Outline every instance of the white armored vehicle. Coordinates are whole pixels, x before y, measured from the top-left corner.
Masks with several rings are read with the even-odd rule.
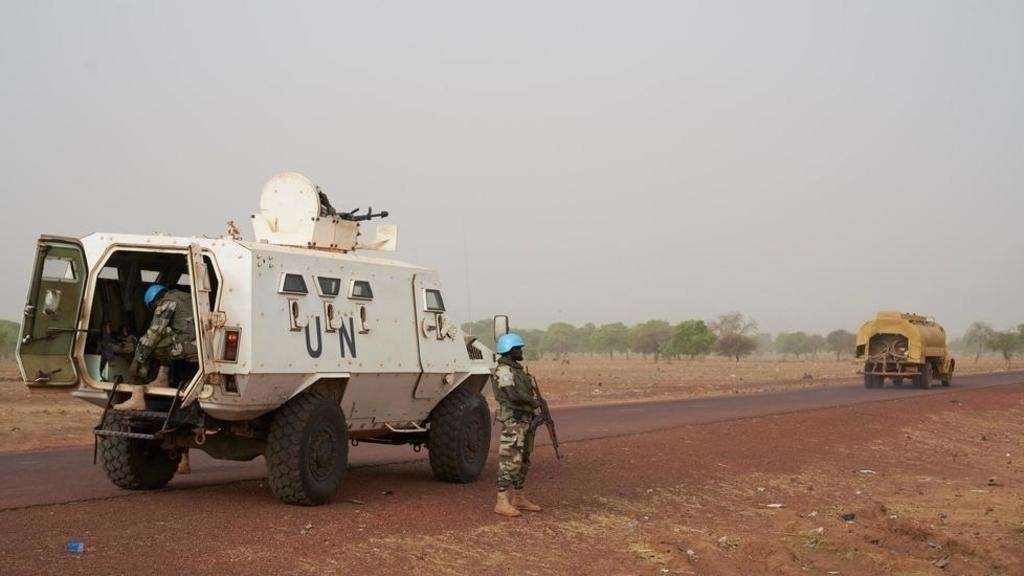
[[[494,354],[472,337],[465,337],[447,309],[436,271],[368,255],[367,251],[394,251],[397,239],[395,227],[379,225],[375,242],[360,243],[359,223],[381,215],[336,212],[318,188],[302,175],[284,172],[263,186],[259,211],[252,218],[255,241],[243,241],[234,229],[220,239],[95,233],[81,239],[41,236],[17,353],[22,376],[30,386],[77,386],[72,395],[105,408],[95,432],[99,457],[110,480],[124,489],[159,489],[172,479],[184,450],[201,449],[216,458],[242,461],[265,455],[271,491],[284,502],[311,505],[327,502],[344,480],[349,442],[426,445],[435,477],[450,482],[471,482],[479,476],[488,455],[491,425],[489,409],[481,393],[493,366]],[[157,369],[148,369],[150,383],[129,377],[130,348],[121,355],[104,353],[103,340],[120,337],[130,341],[146,332],[153,313],[143,304],[143,293],[155,282],[191,295],[199,362],[174,361],[164,382],[154,381]],[[117,406],[130,398],[137,401],[131,410]]]

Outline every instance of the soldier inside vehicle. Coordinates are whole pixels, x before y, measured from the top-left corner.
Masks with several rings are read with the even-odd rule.
[[[130,367],[151,324],[160,301],[166,299],[183,300],[175,303],[183,309],[179,316],[187,315],[191,333],[183,339],[195,341],[195,324],[190,321],[192,309],[184,310],[186,304],[191,305],[187,297],[192,291],[185,254],[118,250],[105,262],[96,280],[88,326],[89,332],[85,346],[85,357],[90,377],[96,381],[113,382],[118,379],[126,383],[136,375],[130,373]],[[159,376],[167,378],[166,386],[179,387],[191,380],[199,367],[196,362],[184,359],[167,360],[165,370],[161,375],[159,354],[142,354],[146,365],[135,371],[141,377],[140,382],[151,383]],[[212,294],[217,294],[217,276],[209,257],[204,257],[211,281]],[[153,295],[151,306],[146,304],[147,290]]]

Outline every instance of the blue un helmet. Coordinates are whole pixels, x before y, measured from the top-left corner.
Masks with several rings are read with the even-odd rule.
[[[496,345],[496,350],[498,354],[504,355],[516,347],[520,347],[525,346],[525,342],[521,336],[515,333],[508,333],[499,338]]]
[[[166,286],[159,284],[151,284],[144,293],[144,302],[147,308],[153,308],[153,304],[159,296],[167,290]]]

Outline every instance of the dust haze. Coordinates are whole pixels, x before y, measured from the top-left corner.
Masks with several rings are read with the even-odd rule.
[[[246,234],[261,184],[278,171],[298,170],[317,182],[341,210],[370,205],[390,211],[399,229],[399,258],[440,268],[452,311],[464,320],[509,312],[517,325],[710,318],[728,310],[742,310],[767,331],[851,329],[883,307],[933,314],[954,332],[979,319],[1000,327],[1021,322],[1024,113],[1024,9],[1019,2],[914,2],[648,3],[598,7],[592,2],[524,3],[502,6],[460,3],[254,5],[249,3],[3,3],[0,7],[0,162],[2,178],[0,318],[20,319],[37,234],[83,235],[95,231],[220,235],[228,218],[238,220]]]

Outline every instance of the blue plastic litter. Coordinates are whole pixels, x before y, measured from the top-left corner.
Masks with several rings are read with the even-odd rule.
[[[84,542],[76,541],[71,540],[66,545],[66,551],[71,554],[82,554],[85,550],[85,546]]]

